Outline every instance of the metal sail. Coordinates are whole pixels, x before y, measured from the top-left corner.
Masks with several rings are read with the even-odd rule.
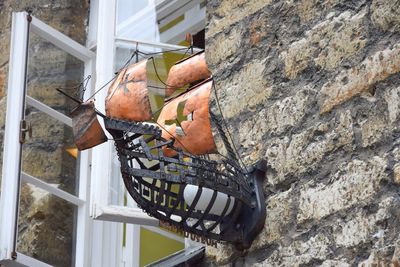
[[[138,122],[151,120],[152,116],[151,108],[148,94],[147,81],[147,72],[146,68],[147,64],[147,60],[142,61],[132,65],[120,71],[118,76],[108,90],[108,94],[105,100],[106,117],[127,121],[133,121]]]
[[[195,54],[176,63],[171,68],[168,75],[167,81],[166,96],[172,95],[175,91],[177,89],[189,84],[203,80],[209,78],[211,74],[207,66],[205,58],[205,54],[204,51]]]
[[[162,137],[168,140],[175,139],[174,146],[194,155],[202,155],[215,152],[216,146],[212,135],[209,114],[209,105],[208,103],[212,85],[212,80],[207,80],[207,81],[196,86],[190,90],[173,99],[166,103],[159,116],[157,123],[162,127]],[[176,154],[176,151],[169,149],[165,146],[164,153],[168,156],[172,156]]]

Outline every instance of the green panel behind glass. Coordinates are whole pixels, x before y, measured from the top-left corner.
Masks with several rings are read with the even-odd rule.
[[[144,266],[165,257],[174,253],[180,250],[184,249],[184,243],[179,242],[174,240],[145,229],[141,228],[140,235],[140,266]]]

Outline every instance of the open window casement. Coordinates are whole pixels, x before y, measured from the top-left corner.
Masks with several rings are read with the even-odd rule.
[[[201,5],[201,1],[138,1],[112,0],[91,1],[91,19],[89,27],[89,41],[96,49],[96,89],[101,88],[111,80],[119,69],[127,63],[127,59],[131,57],[136,48],[143,52],[150,53],[179,49],[181,51],[156,58],[156,63],[159,68],[157,73],[165,79],[169,68],[176,61],[189,52],[184,46],[178,45],[179,41],[183,41],[187,32],[195,33],[204,28],[205,7]],[[184,242],[184,238],[173,234],[158,227],[159,221],[142,212],[134,203],[124,187],[120,172],[120,167],[113,141],[111,140],[92,149],[92,173],[91,216],[97,221],[121,222],[127,225],[122,229],[113,231],[123,231],[125,245],[124,252],[127,257],[132,257],[131,249],[135,247],[136,258],[142,258],[144,251],[142,244],[145,240],[144,230],[149,231],[179,242]],[[96,95],[96,109],[105,114],[104,100],[107,95],[109,84]],[[153,95],[149,99],[153,110],[160,104],[158,97]],[[129,63],[134,63],[144,57],[140,55],[132,58]],[[148,73],[155,81],[156,75],[153,69]],[[103,246],[100,237],[94,246]],[[105,228],[98,233],[103,233],[109,231]],[[162,88],[163,83],[153,84]],[[185,21],[175,18],[185,17]],[[94,239],[98,235],[94,232]],[[99,247],[96,251],[103,251]],[[158,23],[163,18],[162,24]]]
[[[29,266],[50,266],[63,264],[88,267],[90,251],[90,224],[88,200],[89,196],[90,173],[89,166],[90,152],[76,153],[72,140],[72,122],[69,116],[69,107],[73,105],[56,92],[56,87],[66,87],[76,86],[83,78],[93,74],[95,59],[95,54],[88,49],[34,17],[29,16],[25,11],[12,14],[12,23],[7,100],[0,208],[0,261]],[[52,247],[39,253],[32,254],[27,232],[32,226],[36,226],[34,235],[37,241],[54,238]],[[53,249],[58,246],[66,249],[65,258],[61,263],[57,260]],[[87,95],[91,93],[93,84],[90,79],[87,84]],[[65,223],[64,227],[53,224],[61,220]],[[58,216],[58,220],[52,220]]]
[[[183,40],[187,31],[204,29],[205,8],[200,6],[201,1],[139,1],[139,3],[123,0],[106,1],[102,0],[91,3],[97,9],[97,15],[91,7],[93,18],[103,18],[95,22],[91,21],[90,29],[96,29],[96,34],[89,32],[93,39],[88,41],[96,44],[97,55],[96,66],[97,73],[96,88],[101,88],[111,80],[119,69],[127,63],[127,59],[132,58],[129,65],[145,57],[141,55],[131,58],[136,48],[145,53],[150,53],[181,49],[181,51],[156,59],[159,67],[158,74],[165,77],[170,66],[188,52],[184,46],[168,43],[161,43],[160,38],[163,33],[159,30],[175,19],[181,16],[186,16],[186,21],[179,21],[166,29],[173,29],[177,36]],[[135,204],[127,205],[126,198],[130,198],[124,189],[120,172],[120,164],[112,141],[100,145],[92,149],[92,203],[91,214],[94,219],[137,224],[148,226],[158,226],[159,222],[141,211]],[[96,97],[96,109],[105,114],[104,100],[107,95],[108,85],[103,90],[99,91]],[[158,89],[155,93],[150,95],[150,102],[153,110],[157,109],[160,104],[156,94],[165,94]],[[156,78],[155,70],[150,68],[149,76],[154,76],[154,82],[158,82]],[[161,87],[163,83],[154,84]],[[191,13],[199,14],[191,17]],[[169,42],[172,38],[166,38]],[[186,28],[181,27],[186,24]]]

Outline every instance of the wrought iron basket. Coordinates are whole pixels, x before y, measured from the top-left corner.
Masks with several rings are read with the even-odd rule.
[[[248,172],[244,172],[236,162],[227,158],[219,161],[192,155],[173,146],[174,140],[166,140],[161,135],[161,129],[156,126],[143,123],[128,122],[104,117],[105,127],[113,137],[121,166],[121,173],[128,192],[141,208],[150,215],[179,229],[202,237],[220,241],[227,241],[233,243],[240,249],[248,248],[257,234],[261,231],[264,224],[266,213],[264,196],[262,190],[262,185],[265,175],[265,162],[260,162],[251,168]],[[215,212],[216,201],[221,197],[225,197],[224,207]],[[162,149],[166,147],[177,152],[175,156],[171,157],[165,156]],[[185,201],[185,189],[192,188],[192,201]],[[203,209],[198,208],[202,201]],[[208,204],[203,206],[206,198]]]

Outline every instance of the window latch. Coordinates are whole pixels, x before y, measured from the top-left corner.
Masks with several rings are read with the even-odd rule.
[[[28,132],[29,138],[32,138],[32,127],[31,122],[27,122],[26,120],[21,120],[20,123],[20,142],[21,144],[25,143],[26,137],[26,135]]]

